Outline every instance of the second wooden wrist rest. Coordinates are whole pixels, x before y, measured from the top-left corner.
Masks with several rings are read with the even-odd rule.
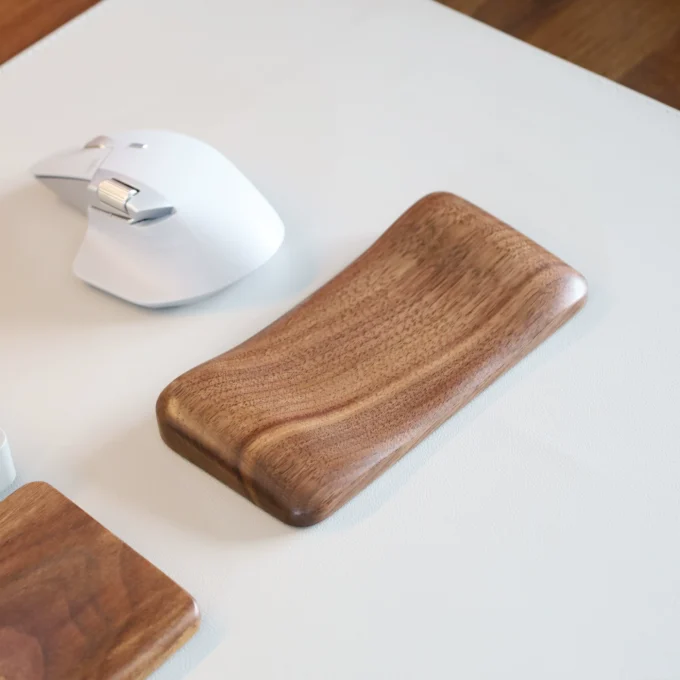
[[[313,295],[243,344],[193,369],[170,384],[158,399],[157,412],[162,437],[170,447],[287,524],[309,526],[329,516],[572,316],[586,301],[586,282],[579,273],[517,231],[457,196],[440,192],[425,197],[408,210],[372,247]]]
[[[191,596],[167,576],[55,489],[42,481],[24,485],[0,503],[0,680],[140,680],[146,678],[195,633],[199,625],[198,609]]]

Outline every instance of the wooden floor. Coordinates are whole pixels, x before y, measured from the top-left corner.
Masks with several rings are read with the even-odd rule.
[[[680,0],[439,0],[445,4],[550,52],[680,109]],[[26,47],[94,4],[98,0],[0,0],[0,64]]]
[[[543,49],[675,107],[680,109],[680,0],[440,0],[445,4]]]

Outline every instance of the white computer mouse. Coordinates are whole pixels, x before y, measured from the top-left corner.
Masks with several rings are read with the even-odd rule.
[[[83,148],[58,154],[38,163],[33,169],[35,176],[63,199],[88,215],[88,229],[73,266],[74,274],[89,284],[132,303],[148,307],[163,307],[188,303],[217,292],[256,269],[273,256],[283,241],[284,225],[275,210],[247,178],[227,159],[211,146],[183,134],[154,130],[138,130],[94,139]]]

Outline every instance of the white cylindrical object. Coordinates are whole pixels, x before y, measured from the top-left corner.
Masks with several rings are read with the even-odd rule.
[[[10,486],[14,481],[16,477],[16,471],[14,465],[8,440],[4,431],[0,429],[0,491],[1,491]]]

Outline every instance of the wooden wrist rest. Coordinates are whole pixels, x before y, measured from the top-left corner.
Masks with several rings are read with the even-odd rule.
[[[4,680],[100,680],[117,678],[131,680],[146,678],[173,652],[193,635],[199,624],[198,610],[191,596],[168,577],[48,484],[35,482],[22,487],[0,503],[0,678]]]
[[[452,194],[438,193],[424,197],[397,220],[372,247],[309,298],[243,344],[195,368],[172,382],[158,399],[157,414],[162,437],[170,447],[284,522],[298,526],[312,525],[330,515],[584,306],[587,284],[579,273],[520,233],[475,206]]]

